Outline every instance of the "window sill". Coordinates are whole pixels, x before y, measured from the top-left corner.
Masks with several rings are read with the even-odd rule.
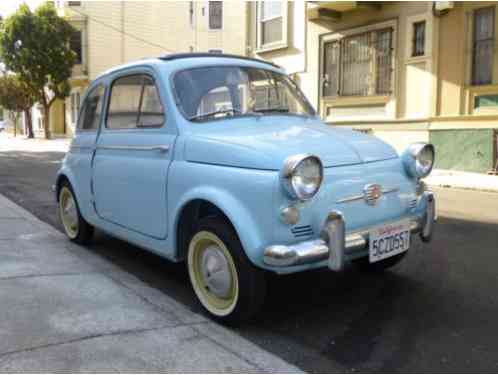
[[[269,52],[282,49],[288,48],[288,43],[284,42],[277,42],[275,43],[263,45],[259,47],[255,50],[255,53],[259,54],[262,53]]]
[[[426,62],[430,57],[429,55],[425,54],[426,55],[416,56],[410,56],[406,58],[405,63],[406,64],[413,64],[422,62]]]
[[[354,96],[332,97],[322,97],[322,101],[329,107],[343,107],[358,106],[386,104],[392,97],[391,95],[374,95],[372,96]]]

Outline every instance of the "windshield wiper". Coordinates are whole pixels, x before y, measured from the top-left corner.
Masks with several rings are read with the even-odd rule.
[[[188,120],[194,120],[212,116],[219,114],[231,114],[233,115],[238,114],[242,114],[242,111],[238,109],[234,108],[229,108],[231,109],[223,109],[205,113],[198,114],[190,117],[189,116]]]
[[[270,108],[272,107],[269,108],[253,109],[253,112],[274,112],[287,113],[289,112],[289,108],[277,107]]]

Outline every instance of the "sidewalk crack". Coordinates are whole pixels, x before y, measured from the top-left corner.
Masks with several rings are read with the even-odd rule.
[[[122,335],[130,335],[143,333],[162,330],[165,329],[175,329],[181,327],[192,327],[192,329],[194,325],[201,323],[184,323],[186,324],[168,325],[163,325],[155,327],[149,328],[142,328],[127,330],[114,331],[95,334],[83,336],[63,341],[38,345],[31,347],[24,348],[0,353],[0,365],[4,363],[9,356],[21,353],[28,352],[32,352],[40,349],[44,349],[57,346],[76,343],[98,338],[106,337],[110,337]],[[197,330],[194,331],[198,332]]]
[[[90,271],[86,272],[78,272],[70,273],[72,272],[60,273],[35,274],[20,275],[10,276],[0,277],[0,281],[12,280],[29,278],[46,277],[72,276],[85,275],[100,274],[100,272],[96,271]]]

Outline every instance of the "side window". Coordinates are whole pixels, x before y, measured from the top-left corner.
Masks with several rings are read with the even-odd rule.
[[[99,85],[93,89],[88,95],[85,100],[82,108],[78,123],[78,129],[85,130],[94,130],[98,129],[102,113],[103,99],[105,90],[103,85]]]
[[[143,91],[141,103],[140,118],[139,116],[138,127],[154,127],[161,126],[164,121],[164,114],[163,109],[156,85],[155,85],[153,80],[149,77],[145,75],[143,82]]]
[[[141,75],[134,75],[120,78],[113,82],[111,91],[109,108],[107,116],[107,127],[111,129],[130,129],[138,127],[154,127],[161,126],[164,121],[164,113],[158,92],[153,80],[149,76]]]
[[[135,128],[137,124],[139,109],[140,99],[142,91],[143,79],[143,75],[135,75],[120,78],[114,81],[111,91],[109,108],[107,116],[107,127],[111,129],[126,129]]]

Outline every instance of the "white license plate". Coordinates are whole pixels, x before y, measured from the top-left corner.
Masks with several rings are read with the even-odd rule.
[[[402,221],[394,223],[380,226],[369,232],[369,256],[370,264],[381,260],[401,253],[408,250],[410,245],[410,226],[408,221]]]

